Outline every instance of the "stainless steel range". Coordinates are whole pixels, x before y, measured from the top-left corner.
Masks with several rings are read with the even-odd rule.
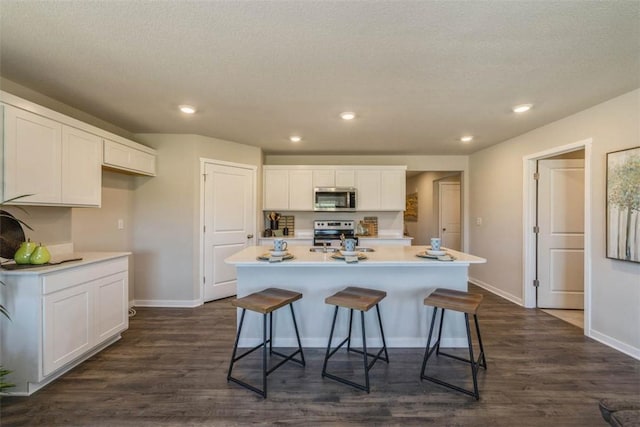
[[[314,238],[313,242],[314,246],[341,246],[341,235],[346,239],[357,239],[355,231],[355,221],[351,220],[314,220]]]

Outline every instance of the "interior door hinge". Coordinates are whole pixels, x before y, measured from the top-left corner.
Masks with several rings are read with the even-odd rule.
[[[535,180],[539,180],[540,175],[538,174],[540,173],[536,172],[533,175],[533,179]]]
[[[533,233],[537,234],[541,231],[540,230],[539,226],[534,226],[533,229]]]
[[[538,286],[539,288],[539,281],[538,279],[534,279],[533,282],[533,286],[537,288]]]
[[[206,183],[207,174],[205,173],[204,172],[203,177],[203,178]]]
[[[203,233],[206,233],[206,226],[203,226]]]
[[[203,284],[206,284],[206,278],[207,277],[203,276]]]

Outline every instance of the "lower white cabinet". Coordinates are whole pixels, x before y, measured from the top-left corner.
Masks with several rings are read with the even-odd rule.
[[[128,259],[126,255],[115,258],[37,274],[24,270],[20,272],[4,273],[0,279],[7,284],[3,299],[11,316],[11,321],[1,320],[2,331],[0,359],[4,367],[12,372],[6,379],[17,386],[6,391],[10,393],[29,395],[90,356],[103,347],[118,339],[121,332],[128,328]]]

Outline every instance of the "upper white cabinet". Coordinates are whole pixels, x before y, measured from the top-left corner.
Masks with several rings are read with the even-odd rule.
[[[263,210],[282,210],[313,211],[313,188],[318,187],[355,187],[357,191],[357,211],[403,211],[405,207],[405,178],[406,166],[286,166],[263,166],[263,202]]]
[[[99,206],[101,198],[101,141],[97,136],[15,107],[4,105],[4,165],[3,200],[31,193],[31,196],[19,199],[16,203],[38,205],[90,206]]]
[[[312,170],[289,170],[289,210],[313,210],[313,189]]]
[[[355,187],[355,169],[328,166],[320,169],[313,169],[313,187]]]
[[[263,210],[313,210],[313,174],[311,170],[305,169],[291,169],[284,167],[273,167],[265,166],[263,172],[264,181],[263,186]]]
[[[102,141],[96,136],[84,131],[63,125],[62,134],[62,204],[69,205],[100,206],[101,202],[101,177]]]
[[[103,143],[104,152],[103,165],[110,169],[115,169],[137,174],[144,175],[155,176],[156,172],[155,167],[155,155],[152,149],[136,144],[139,147],[134,147],[105,139]]]
[[[264,167],[263,178],[263,208],[266,210],[289,210],[289,173],[287,169],[275,169]]]
[[[99,207],[101,203],[101,187],[102,167],[142,175],[155,175],[156,152],[152,149],[10,94],[0,91],[1,126],[0,187],[0,201],[28,194],[32,196],[17,199],[14,204],[34,205]]]

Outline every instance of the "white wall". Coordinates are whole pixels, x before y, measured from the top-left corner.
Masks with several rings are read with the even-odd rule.
[[[591,224],[587,225],[591,231],[592,302],[590,335],[637,357],[640,351],[640,264],[606,259],[605,254],[605,211],[606,153],[640,145],[640,90],[636,90],[528,133],[476,153],[470,157],[470,253],[489,259],[487,264],[471,266],[470,275],[474,281],[492,287],[514,301],[522,301],[523,211],[523,157],[548,149],[592,138],[591,163]],[[474,225],[477,217],[482,217],[482,226]]]
[[[206,158],[260,166],[262,161],[262,151],[258,148],[196,135],[140,134],[136,139],[157,150],[157,177],[137,181],[133,206],[133,217],[136,224],[133,236],[133,247],[135,256],[136,305],[162,305],[193,306],[199,303],[201,279],[199,275],[200,237],[200,158]]]

